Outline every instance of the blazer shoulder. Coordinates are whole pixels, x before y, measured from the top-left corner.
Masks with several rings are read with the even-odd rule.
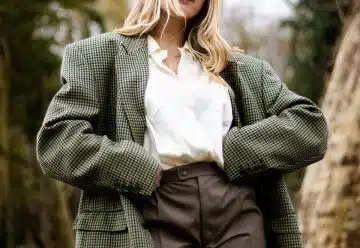
[[[77,48],[81,50],[81,51],[88,59],[93,60],[106,59],[116,55],[123,42],[124,38],[121,34],[113,32],[109,32],[101,34],[70,43],[66,47],[66,49]]]
[[[253,86],[257,85],[262,82],[264,64],[264,60],[245,54],[241,52],[233,52],[229,59],[228,68],[228,72],[230,72],[233,77],[240,78],[244,79],[243,83],[251,84]]]
[[[260,70],[260,72],[262,68],[264,63],[264,60],[259,58],[254,57],[250,55],[245,54],[242,52],[240,52],[236,51],[232,53],[229,60],[230,63],[233,63],[242,68],[246,68],[251,70]]]

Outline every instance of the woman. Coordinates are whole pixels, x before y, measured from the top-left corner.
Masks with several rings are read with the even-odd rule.
[[[282,175],[323,159],[327,144],[327,131],[326,122],[321,112],[311,101],[292,92],[280,81],[268,63],[232,50],[219,34],[218,19],[220,0],[141,0],[136,3],[121,29],[70,44],[66,47],[61,72],[63,85],[50,104],[37,138],[37,156],[44,173],[59,180],[82,189],[79,211],[75,220],[76,247],[132,248],[155,247],[175,248],[179,247],[256,248],[295,248],[302,247],[301,236]]]

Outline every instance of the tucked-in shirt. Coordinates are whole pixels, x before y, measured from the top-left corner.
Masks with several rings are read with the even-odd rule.
[[[230,128],[233,116],[230,97],[227,87],[209,79],[208,73],[204,71],[201,65],[190,52],[187,43],[180,49],[181,57],[176,74],[163,62],[167,57],[167,50],[162,50],[154,38],[148,35],[149,65],[149,77],[146,89],[144,102],[145,106],[147,128],[145,133],[144,146],[159,162],[164,170],[180,165],[203,161],[214,161],[223,168],[223,156],[222,141],[224,136]]]

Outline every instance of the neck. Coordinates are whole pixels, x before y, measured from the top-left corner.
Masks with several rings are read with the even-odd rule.
[[[167,14],[162,12],[161,17],[159,22],[155,28],[150,33],[159,44],[162,49],[170,50],[175,49],[184,45],[185,41],[185,24],[184,19],[178,18],[170,17],[167,22]]]

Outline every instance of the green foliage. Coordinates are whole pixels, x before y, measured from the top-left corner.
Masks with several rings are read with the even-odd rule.
[[[71,16],[61,15],[61,10],[64,6],[74,8],[83,9],[84,0],[80,1],[76,1],[63,0],[58,2],[54,2],[50,0],[28,0],[24,1],[8,0],[3,0],[0,4],[0,36],[5,39],[9,51],[7,51],[10,71],[8,71],[10,82],[10,119],[11,125],[19,126],[28,136],[31,142],[34,141],[35,135],[38,129],[45,110],[50,98],[59,85],[58,71],[60,66],[60,59],[59,55],[52,52],[52,47],[56,46],[60,42],[55,39],[55,34],[66,21],[70,22]],[[48,86],[49,82],[52,86]]]
[[[10,82],[10,119],[11,124],[19,125],[30,137],[34,137],[42,112],[43,99],[44,95],[54,93],[52,92],[43,92],[43,87],[44,79],[55,73],[59,66],[59,57],[51,53],[49,48],[53,42],[53,38],[35,38],[34,33],[41,18],[47,13],[50,20],[51,24],[56,25],[58,21],[55,14],[51,12],[48,7],[50,0],[32,1],[33,0],[21,1],[6,0],[2,3],[1,10],[1,34],[7,41],[9,51],[8,52],[9,57],[7,58],[10,62],[10,70],[8,71]]]
[[[341,33],[342,25],[342,21],[341,17],[343,13],[347,11],[348,4],[344,1],[322,0],[301,0],[293,6],[294,16],[289,19],[282,21],[282,26],[291,29],[291,53],[288,63],[291,72],[287,81],[290,88],[298,93],[307,97],[318,103],[323,93],[325,81],[325,76],[332,70],[334,49],[337,40]],[[343,2],[338,6],[336,2]]]
[[[66,247],[64,238],[60,235],[61,231],[59,216],[60,206],[53,180],[44,177],[36,164],[33,150],[36,135],[50,100],[60,86],[59,72],[61,59],[60,52],[65,43],[73,42],[72,26],[74,21],[71,13],[78,12],[88,16],[87,20],[91,21],[99,17],[85,7],[84,3],[91,0],[72,1],[68,0],[60,0],[56,2],[49,0],[0,0],[0,53],[4,53],[7,66],[6,71],[9,89],[9,130],[10,154],[4,154],[0,147],[0,155],[5,156],[8,162],[8,187],[5,200],[6,205],[0,207],[0,247],[10,248],[23,246],[30,247]],[[81,33],[89,30],[74,30]],[[59,40],[59,35],[66,37]],[[70,227],[66,232],[71,232]]]

